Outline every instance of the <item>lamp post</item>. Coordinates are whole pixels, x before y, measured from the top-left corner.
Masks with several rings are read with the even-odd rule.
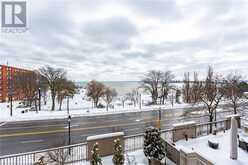
[[[39,86],[38,91],[39,106],[39,112],[41,109],[41,88]]]
[[[71,117],[69,114],[68,119],[68,145],[72,144],[71,143],[71,127],[70,129],[71,125]],[[69,147],[69,156],[71,154],[70,149]]]
[[[13,102],[12,90],[10,93],[10,114],[11,118],[13,114],[13,107],[12,100]]]
[[[67,95],[67,113],[69,116],[69,95]]]
[[[161,108],[159,108],[158,111],[158,125],[160,131],[161,129]]]

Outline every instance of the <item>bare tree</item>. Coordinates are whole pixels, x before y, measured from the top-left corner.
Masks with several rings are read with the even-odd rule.
[[[150,71],[146,74],[144,79],[142,81],[142,87],[151,94],[153,104],[157,104],[158,94],[159,83],[160,83],[162,79],[162,75],[163,75],[161,71],[158,71],[152,70]]]
[[[165,99],[167,99],[169,91],[172,87],[170,84],[170,83],[175,77],[175,75],[170,71],[164,71],[166,72],[162,73],[161,82],[161,88],[160,86],[161,93],[160,91],[161,95],[160,97],[162,100],[161,99],[160,104],[163,103],[161,104],[165,104]]]
[[[103,96],[105,87],[104,84],[101,83],[94,80],[90,81],[87,85],[87,96],[91,98],[92,99],[94,103],[94,107],[97,107],[98,105],[98,104],[100,97],[102,97]]]
[[[124,95],[120,97],[120,99],[123,107],[124,109],[125,103],[128,99],[127,94]]]
[[[222,85],[218,83],[220,81],[220,77],[216,75],[214,75],[212,67],[209,66],[208,71],[207,77],[204,84],[201,86],[200,97],[200,98],[203,104],[204,103],[207,108],[207,110],[209,118],[209,122],[213,122],[214,116],[216,121],[216,110],[224,94]],[[212,123],[210,126],[210,133],[212,133]]]
[[[139,94],[137,89],[133,89],[132,91],[126,94],[126,98],[130,100],[132,102],[133,102],[134,107],[136,107],[137,102],[138,104],[139,98]]]
[[[225,80],[226,84],[225,89],[225,95],[231,102],[233,107],[234,113],[235,114],[237,113],[237,109],[238,105],[239,102],[241,97],[242,97],[242,92],[240,88],[239,87],[240,82],[241,84],[242,79],[242,75],[240,75],[240,74],[236,72],[237,73],[232,73],[228,74]]]
[[[57,99],[59,103],[59,110],[61,110],[62,104],[63,101],[66,96],[71,97],[73,97],[76,92],[76,87],[74,83],[73,82],[66,79],[61,79],[58,84],[57,88],[56,92],[57,90]]]
[[[189,83],[190,79],[189,71],[188,73],[184,73],[184,80],[183,91],[182,89],[183,93],[183,96],[184,102],[189,103],[190,103],[190,81]]]
[[[104,92],[102,98],[106,103],[106,109],[108,112],[109,105],[113,100],[115,96],[116,98],[117,94],[117,93],[115,89],[112,89],[108,87],[105,87]]]
[[[13,81],[14,85],[13,83],[14,92],[19,93],[17,94],[23,97],[24,97],[27,102],[27,105],[30,106],[32,105],[33,101],[35,101],[35,100],[37,96],[38,85],[37,82],[37,74],[36,76],[35,72],[22,72],[24,73],[19,73],[15,75],[14,76]]]
[[[47,152],[48,159],[48,163],[54,164],[55,163],[57,165],[65,165],[67,160],[69,159],[70,155],[70,153],[73,153],[73,150],[69,147],[67,148],[59,148],[53,151],[51,151]],[[64,140],[58,139],[58,142],[54,145],[57,146],[64,146],[66,145],[66,141]]]
[[[58,69],[48,66],[44,67],[43,67],[38,70],[39,74],[43,77],[44,77],[45,81],[49,87],[51,92],[52,101],[52,105],[51,110],[53,111],[55,108],[55,100],[57,92],[57,90],[60,80],[65,78],[66,72],[62,69]]]
[[[177,89],[176,90],[176,95],[175,93],[176,97],[176,103],[180,103],[181,90]]]
[[[198,75],[195,71],[194,74],[194,79],[193,84],[191,88],[191,92],[189,93],[191,93],[193,102],[196,103],[200,101],[200,89],[202,85],[198,78]]]

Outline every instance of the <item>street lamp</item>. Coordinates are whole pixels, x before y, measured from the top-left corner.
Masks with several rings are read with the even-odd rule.
[[[71,125],[71,117],[69,114],[68,119],[68,145],[72,144],[71,143],[71,127],[70,129]],[[69,150],[69,156],[71,154],[70,151],[70,147]]]
[[[69,95],[67,95],[67,113],[69,116]]]
[[[10,94],[10,115],[12,118],[13,112],[13,104],[12,103],[13,99],[12,88],[9,94]]]
[[[158,111],[158,125],[160,131],[161,129],[161,108],[159,108]]]
[[[39,112],[41,109],[41,88],[39,86],[38,90],[39,104]]]

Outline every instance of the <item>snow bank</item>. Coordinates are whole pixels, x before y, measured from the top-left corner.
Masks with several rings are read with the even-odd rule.
[[[114,132],[116,133],[112,133],[97,135],[87,137],[87,141],[97,140],[100,139],[104,139],[112,137],[120,136],[124,136],[124,133],[122,132]]]
[[[190,121],[186,122],[176,123],[172,125],[173,127],[177,127],[191,125],[196,124],[196,122],[194,121]]]
[[[230,130],[229,130],[224,133],[219,133],[216,135],[210,135],[192,139],[187,140],[189,141],[181,140],[177,142],[176,141],[176,146],[183,146],[188,148],[188,151],[193,150],[199,154],[204,156],[204,157],[212,162],[217,165],[247,165],[248,159],[248,152],[238,147],[238,155],[239,155],[237,160],[234,160],[230,159]],[[209,139],[216,139],[219,143],[219,149],[214,150],[207,145]]]

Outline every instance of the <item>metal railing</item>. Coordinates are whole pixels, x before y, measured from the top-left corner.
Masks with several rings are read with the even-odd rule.
[[[51,160],[51,156],[57,157],[57,161],[63,161],[65,158],[65,164],[71,164],[75,162],[79,162],[86,161],[87,157],[87,143],[81,143],[79,144],[75,144],[73,145],[54,148],[37,151],[30,152],[18,154],[3,156],[0,157],[0,165],[34,165],[42,157],[44,157],[45,162],[49,162],[49,164],[53,165],[54,160]],[[212,125],[213,130],[220,131],[224,131],[226,127],[225,122],[227,120],[222,120],[218,121],[198,124],[193,127],[196,127],[196,136],[202,136],[210,134],[210,125]],[[136,150],[143,149],[144,139],[144,134],[143,133],[124,137],[125,152],[135,151]],[[167,154],[172,155],[174,163],[178,162],[178,155],[179,153],[172,143],[172,136],[174,129],[168,129],[164,130],[161,130],[161,137],[166,141],[166,145],[170,147],[167,148]],[[241,118],[241,124],[248,121],[247,119]],[[68,153],[70,149],[70,154]]]
[[[87,147],[86,143],[79,143],[81,144],[76,144],[68,146],[59,147],[48,149],[30,152],[18,154],[3,156],[0,157],[0,165],[35,165],[35,163],[39,161],[39,159],[43,157],[43,158],[45,162],[49,162],[49,164],[53,164],[54,160],[50,159],[53,158],[51,157],[56,158],[58,164],[59,161],[61,163],[62,161],[67,164],[71,164],[75,162],[81,161],[85,161],[86,159],[86,155]]]

